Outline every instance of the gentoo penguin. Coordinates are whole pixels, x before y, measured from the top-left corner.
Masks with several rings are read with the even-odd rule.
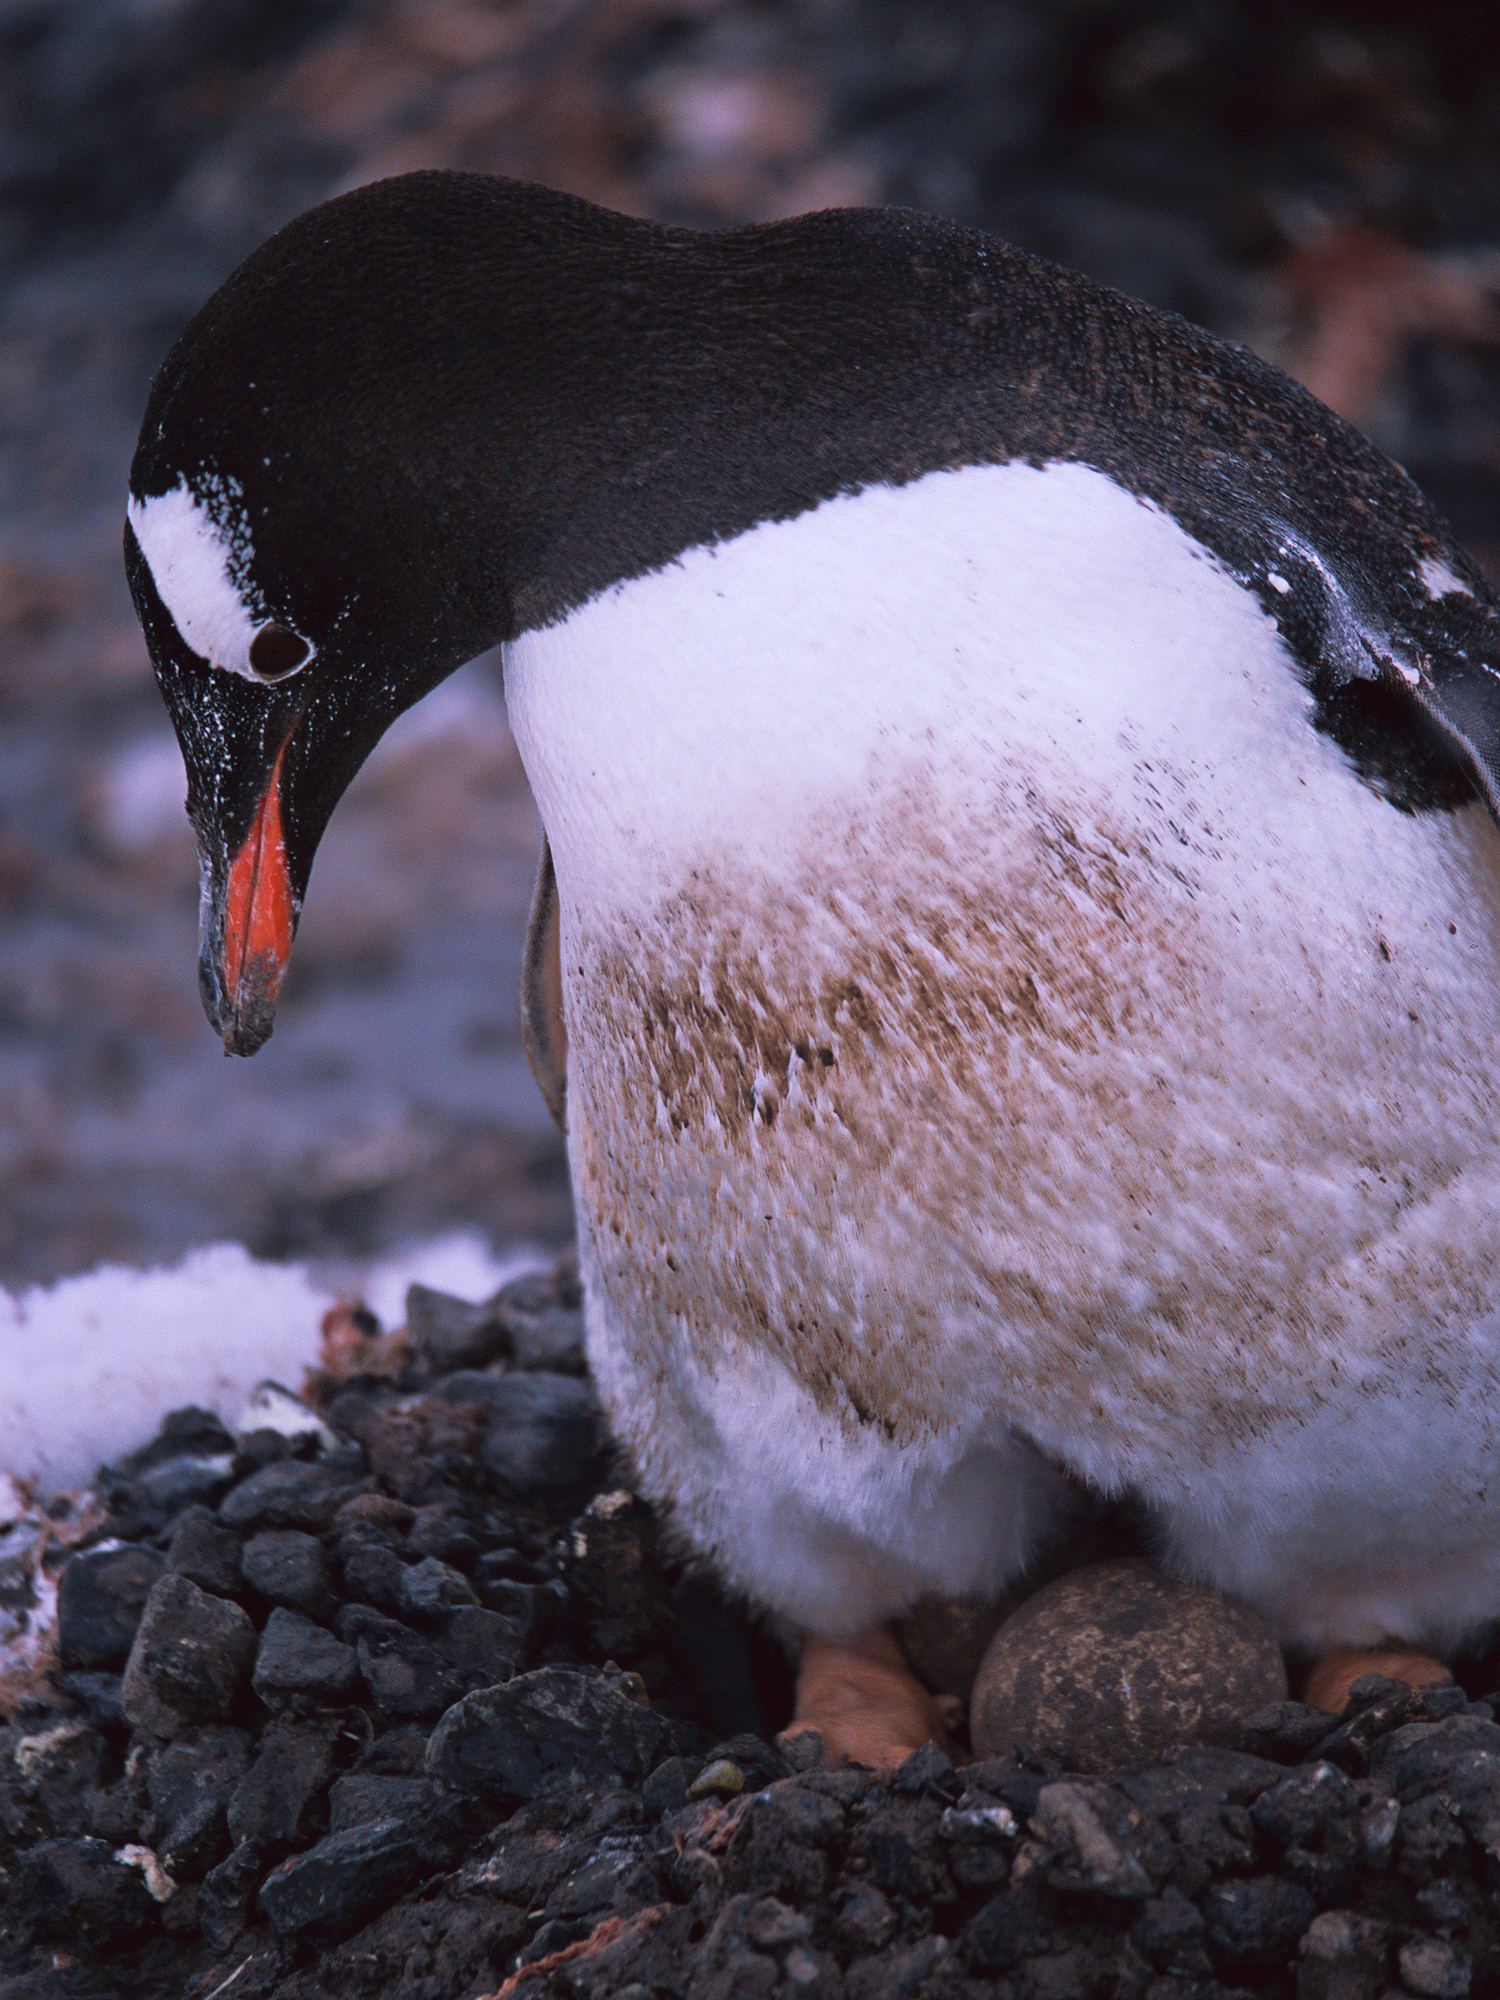
[[[1500,1610],[1500,600],[1404,474],[1287,378],[1246,351],[973,231],[915,212],[841,210],[713,234],[651,225],[545,189],[472,174],[420,173],[361,188],[302,215],[251,256],[195,317],[155,381],[131,474],[126,553],[136,604],[184,752],[203,871],[201,979],[210,1020],[236,1054],[265,1041],[320,834],[354,772],[395,716],[478,650],[503,640],[509,713],[546,830],[522,995],[534,1068],[568,1135],[593,1373],[641,1486],[722,1578],[805,1635],[799,1710],[834,1755],[898,1758],[931,1722],[885,1628],[919,1594],[992,1593],[1021,1569],[1075,1482],[1140,1503],[1168,1567],[1239,1597],[1347,1682],[1369,1648],[1395,1649],[1416,1679]]]

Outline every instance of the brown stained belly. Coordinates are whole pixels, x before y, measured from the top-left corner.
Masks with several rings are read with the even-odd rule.
[[[594,1274],[639,1371],[670,1375],[678,1358],[714,1369],[755,1348],[777,1357],[823,1408],[901,1441],[984,1417],[1010,1423],[1052,1448],[1076,1433],[1127,1458],[1152,1433],[1150,1448],[1189,1461],[1211,1440],[1250,1440],[1339,1390],[1351,1332],[1310,1301],[1329,1263],[1364,1231],[1382,1231],[1444,1171],[1434,1158],[1320,1213],[1312,1196],[1371,1146],[1338,1076],[1319,1093],[1302,1087],[1326,1060],[1317,977],[1258,1024],[1257,967],[1225,960],[1192,886],[1129,845],[1046,841],[997,888],[972,885],[928,864],[890,871],[855,901],[813,879],[741,882],[704,872],[637,921],[574,931],[568,943],[570,1145],[579,1213]],[[1245,1046],[1271,1048],[1266,1076],[1245,1076]]]

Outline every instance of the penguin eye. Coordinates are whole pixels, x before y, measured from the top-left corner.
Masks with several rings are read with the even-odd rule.
[[[255,634],[248,651],[248,662],[254,673],[263,680],[276,681],[289,675],[305,664],[312,650],[308,643],[297,634],[273,622],[265,625]]]

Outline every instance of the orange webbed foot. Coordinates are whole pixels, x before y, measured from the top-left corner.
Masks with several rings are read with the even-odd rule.
[[[1419,1687],[1451,1682],[1452,1676],[1443,1662],[1414,1648],[1394,1646],[1366,1649],[1342,1649],[1326,1656],[1315,1664],[1307,1679],[1302,1698],[1306,1704],[1337,1714],[1345,1706],[1352,1684],[1363,1675],[1375,1673]]]
[[[890,1632],[881,1626],[845,1643],[809,1636],[804,1642],[798,1670],[794,1720],[777,1741],[796,1751],[794,1762],[809,1762],[807,1732],[816,1732],[822,1743],[816,1761],[827,1764],[854,1762],[888,1772],[929,1740],[952,1754],[942,1707],[913,1676]]]

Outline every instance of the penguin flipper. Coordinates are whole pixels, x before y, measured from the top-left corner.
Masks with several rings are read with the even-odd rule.
[[[523,956],[520,1002],[523,1047],[537,1084],[558,1125],[565,1129],[567,1036],[564,1019],[560,954],[560,909],[550,847],[544,830]]]

